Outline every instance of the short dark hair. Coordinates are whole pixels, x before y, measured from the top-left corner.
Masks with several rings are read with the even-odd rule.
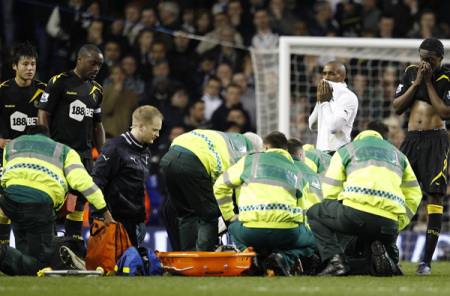
[[[372,121],[367,124],[367,130],[372,130],[377,132],[380,133],[383,138],[383,139],[387,140],[389,136],[389,128],[387,125],[380,121]]]
[[[92,52],[95,52],[99,54],[102,54],[101,50],[96,46],[92,44],[86,44],[82,46],[78,52],[78,56],[86,57],[88,55]]]
[[[25,43],[21,43],[13,49],[10,60],[11,66],[14,65],[18,65],[19,61],[21,57],[31,57],[36,59],[36,62],[38,58],[38,54],[36,48],[27,41],[23,42]]]
[[[292,137],[293,138],[288,139],[287,146],[287,151],[292,155],[298,155],[303,149],[303,147],[304,143],[300,140],[296,138]]]
[[[37,125],[33,126],[30,126],[27,130],[27,135],[32,135],[41,134],[47,137],[50,137],[50,133],[48,128],[46,126],[42,125]]]
[[[426,38],[421,44],[419,48],[419,50],[422,49],[424,50],[436,52],[440,57],[443,57],[444,55],[444,47],[442,43],[439,39],[435,38]]]
[[[269,134],[264,138],[263,143],[265,145],[271,146],[269,147],[271,148],[277,148],[287,150],[288,141],[284,133],[278,131],[274,131]]]

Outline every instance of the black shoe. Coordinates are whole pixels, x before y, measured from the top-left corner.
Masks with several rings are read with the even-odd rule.
[[[253,257],[251,261],[251,265],[250,269],[248,273],[249,276],[262,276],[266,274],[264,266],[264,262],[262,261],[260,257],[256,256],[254,257]]]
[[[336,254],[329,259],[329,263],[328,264],[321,272],[316,275],[319,276],[345,276],[349,274],[350,270],[350,268],[346,261],[346,260],[343,254]]]
[[[301,258],[301,261],[303,265],[303,271],[301,275],[305,275],[310,276],[315,275],[318,271],[318,269],[321,263],[320,257],[318,255],[314,254],[310,257]]]
[[[274,271],[274,275],[277,276],[292,276],[289,272],[284,259],[281,255],[281,254],[275,252],[270,254],[267,258],[267,269],[272,270]]]
[[[385,277],[392,277],[394,274],[394,268],[392,264],[388,254],[387,254],[385,246],[379,241],[374,241],[371,246],[372,254],[372,262],[376,275],[376,276]]]
[[[395,267],[394,274],[392,275],[397,276],[403,276],[404,274],[400,264],[398,262]]]

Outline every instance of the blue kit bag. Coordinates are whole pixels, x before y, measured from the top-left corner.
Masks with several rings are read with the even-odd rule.
[[[125,251],[117,263],[114,270],[116,276],[161,276],[164,272],[161,261],[159,259],[155,254],[152,249],[144,247],[137,247],[131,246]]]

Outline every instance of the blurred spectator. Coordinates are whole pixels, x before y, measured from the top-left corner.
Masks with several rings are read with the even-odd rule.
[[[81,27],[81,8],[83,4],[83,0],[70,0],[65,1],[66,7],[60,6],[65,9],[60,9],[59,5],[55,6],[48,20],[46,27],[47,33],[53,38],[58,41],[57,57],[57,61],[55,65],[55,73],[60,73],[66,71],[68,67],[68,57],[73,47],[81,42],[85,36]]]
[[[141,12],[141,18],[140,22],[146,29],[155,28],[160,26],[160,24],[156,14],[155,9],[154,9],[150,7],[144,7]]]
[[[16,28],[14,20],[14,0],[3,0],[0,5],[1,17],[0,24],[2,41],[3,45],[7,50],[11,49],[15,46],[16,40]]]
[[[188,113],[184,118],[184,126],[186,127],[186,131],[190,131],[196,129],[207,129],[211,128],[210,123],[206,121],[205,116],[205,102],[201,100],[197,100],[195,101],[189,105],[188,109]]]
[[[241,133],[245,133],[251,131],[251,129],[248,120],[246,117],[244,109],[240,106],[235,106],[231,108],[230,108],[226,117],[226,121],[229,122],[234,122],[239,126],[240,132]],[[224,128],[225,132],[226,128]]]
[[[217,77],[213,76],[209,78],[209,79],[204,90],[204,94],[201,99],[201,100],[205,102],[205,119],[210,122],[214,112],[222,105],[223,101],[219,96],[220,91],[221,87],[221,83],[219,79]]]
[[[152,45],[151,46],[151,61],[150,61],[153,66],[160,62],[164,61],[167,57],[167,49],[165,43],[162,41],[153,41]]]
[[[248,84],[248,88],[254,89],[255,87],[255,83],[254,72],[253,63],[252,59],[250,55],[245,55],[243,59],[242,66],[242,71],[245,75],[247,79]]]
[[[126,56],[122,59],[121,64],[125,72],[126,79],[125,82],[125,86],[129,88],[135,92],[138,96],[139,101],[143,101],[145,88],[145,84],[143,80],[141,79],[136,71],[137,69],[136,59],[133,56],[129,55],[127,56]]]
[[[194,23],[195,30],[195,34],[201,36],[203,36],[210,32],[212,28],[212,18],[211,13],[207,10],[203,9],[196,11],[195,25]]]
[[[131,50],[131,46],[130,45],[127,37],[122,35],[122,33],[124,29],[125,24],[123,19],[118,18],[114,18],[113,22],[110,24],[107,39],[109,41],[115,41],[120,46],[122,53],[127,53]]]
[[[125,56],[120,63],[124,71],[125,76],[125,80],[124,85],[128,88],[135,92],[138,97],[140,103],[144,98],[144,84],[143,80],[136,76],[136,59],[132,56]],[[105,87],[112,84],[112,79],[108,78],[104,80],[103,85]]]
[[[378,30],[377,37],[382,38],[393,38],[395,37],[394,32],[395,24],[395,20],[392,15],[388,14],[382,14],[378,22]]]
[[[235,35],[235,31],[233,27],[229,26],[226,26],[221,29],[220,36],[220,40],[222,44],[216,46],[212,49],[208,51],[214,54],[216,58],[216,64],[226,63],[230,65],[233,71],[233,72],[240,71],[242,66],[242,59],[244,55],[243,50],[233,47],[234,44],[236,44]]]
[[[90,25],[93,20],[98,20],[101,14],[99,1],[87,1],[82,9],[81,18],[81,26],[83,29],[87,29]]]
[[[251,39],[251,46],[257,49],[274,49],[278,47],[279,33],[273,32],[270,26],[270,21],[268,13],[265,9],[260,9],[255,12],[253,19],[253,23],[256,29],[255,33]]]
[[[170,68],[171,68],[171,76],[178,81],[184,84],[184,85],[188,85],[189,78],[188,76],[191,71],[196,68],[198,57],[194,47],[190,46],[190,39],[186,37],[180,36],[174,36],[173,39],[173,47],[171,51],[169,51],[167,55]]]
[[[146,85],[151,84],[151,80],[153,76],[152,71],[153,66],[151,62],[152,61],[151,56],[151,48],[153,43],[154,37],[154,32],[149,29],[142,29],[139,33],[137,39],[137,43],[132,53],[133,57],[136,59],[137,65],[137,72],[144,81]],[[151,88],[146,86],[146,90]]]
[[[249,3],[249,11],[251,15],[255,15],[253,14],[259,9],[265,9],[267,8],[267,4],[265,0],[250,0]]]
[[[221,84],[221,88],[220,95],[223,96],[226,91],[226,89],[230,84],[232,80],[233,72],[230,65],[226,63],[223,63],[218,65],[216,72],[216,77],[220,80]]]
[[[241,100],[242,105],[244,109],[248,111],[250,118],[250,122],[249,122],[251,130],[256,130],[256,95],[253,89],[248,87],[248,82],[247,78],[244,73],[238,72],[233,75],[232,82],[240,86],[243,94]]]
[[[161,23],[161,27],[164,27],[165,29],[172,30],[180,30],[181,28],[181,23],[179,17],[180,12],[180,8],[177,2],[167,1],[163,1],[165,2],[160,2],[158,6],[159,14],[159,19]]]
[[[139,23],[141,15],[140,14],[140,6],[134,2],[129,2],[125,7],[125,22],[124,27],[122,32],[122,36],[127,37],[128,41],[130,47],[133,47],[136,39],[139,33],[144,27],[141,23]]]
[[[364,22],[364,18],[362,18],[362,8],[360,4],[356,3],[352,0],[344,0],[337,4],[335,14],[335,18],[339,25],[339,36],[348,37],[359,37],[361,32],[362,22]],[[379,18],[376,18],[375,23],[376,28],[376,22]],[[371,0],[362,0],[365,1],[373,1]]]
[[[120,62],[121,54],[121,48],[119,43],[115,41],[106,41],[104,52],[104,62],[102,67],[102,69],[104,65],[111,66],[114,64],[118,64]]]
[[[378,26],[378,22],[380,18],[381,14],[381,10],[377,7],[377,1],[375,0],[362,0],[362,9],[363,7],[362,16],[362,29],[365,30],[377,30]]]
[[[226,12],[230,21],[230,25],[234,27],[234,28],[243,38],[244,44],[249,45],[252,34],[251,16],[248,12],[244,12],[241,1],[237,0],[232,0],[228,3]]]
[[[237,84],[231,84],[227,86],[224,97],[224,101],[214,112],[211,119],[212,127],[215,130],[221,131],[225,131],[224,123],[226,122],[229,110],[233,107],[238,107],[242,108],[242,105],[240,101],[242,96],[242,89]],[[247,123],[250,122],[248,112],[244,109],[245,118]]]
[[[296,20],[297,20],[295,16],[286,8],[285,0],[270,0],[269,5],[267,9],[270,17],[270,27],[275,31],[282,35],[288,35],[291,33],[292,27]]]
[[[224,132],[229,133],[241,133],[241,130],[239,126],[236,122],[232,121],[227,121],[225,122],[224,123]]]
[[[401,125],[397,117],[393,116],[389,117],[382,121],[385,124],[389,127],[389,136],[388,141],[396,147],[399,148],[406,135],[404,130],[401,127]]]
[[[418,28],[412,29],[407,33],[407,37],[410,38],[425,39],[433,37],[440,39],[445,38],[443,33],[437,25],[436,20],[436,15],[431,9],[427,9],[421,12],[420,17]]]
[[[205,89],[206,85],[210,78],[216,74],[216,69],[215,71],[216,65],[215,58],[212,53],[207,53],[201,55],[195,69],[188,75],[188,82],[189,80],[188,86],[190,90],[191,97],[195,100],[200,98],[203,94],[203,90]]]
[[[153,77],[152,83],[152,91],[145,98],[143,104],[146,105],[151,105],[160,108],[168,104],[169,104],[169,100],[170,94],[173,90],[173,86],[170,81],[168,75],[158,74]],[[159,71],[161,69],[157,69],[161,66],[162,73],[166,68],[166,73],[169,72],[169,68],[166,62],[162,62],[154,67],[154,73]]]
[[[195,10],[191,8],[188,8],[184,10],[182,14],[182,22],[181,29],[184,30],[189,33],[194,34],[195,34]]]
[[[186,88],[182,87],[177,87],[172,93],[170,97],[170,103],[164,106],[160,109],[165,119],[163,125],[164,129],[162,129],[160,137],[162,142],[168,140],[168,136],[172,127],[183,125],[184,118],[187,113],[187,109],[189,101],[188,93]]]
[[[413,27],[415,18],[418,11],[418,0],[399,0],[395,6],[393,6],[391,10],[395,20],[396,20],[395,25],[395,35],[401,38],[405,38],[407,34]]]
[[[332,16],[332,10],[331,6],[329,2],[320,0],[314,4],[314,16],[308,23],[308,30],[311,36],[326,36],[330,32],[337,32],[337,26]]]
[[[102,121],[105,131],[105,133],[109,138],[118,136],[127,131],[131,124],[131,115],[138,105],[138,97],[134,91],[125,86],[125,81],[126,77],[125,72],[122,66],[117,64],[110,67],[110,76],[111,84],[108,86],[103,88],[102,115]]]
[[[204,36],[207,41],[201,41],[199,45],[197,46],[196,51],[198,54],[202,54],[212,49],[217,46],[217,44],[221,41],[221,37],[222,29],[227,26],[231,26],[229,22],[228,17],[225,13],[219,13],[214,15],[214,20],[213,22],[214,30],[208,33]],[[234,32],[234,38],[230,39],[238,45],[243,45],[243,38],[238,32]]]
[[[291,32],[291,35],[296,36],[309,36],[309,32],[308,32],[306,23],[302,20],[297,20],[293,25]]]

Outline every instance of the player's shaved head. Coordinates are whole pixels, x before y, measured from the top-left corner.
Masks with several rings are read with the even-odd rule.
[[[90,52],[95,52],[99,54],[100,55],[102,54],[100,50],[97,46],[90,44],[85,44],[87,45],[82,46],[78,52],[78,56],[85,57],[86,57],[92,53]]]
[[[341,62],[335,61],[331,61],[326,64],[329,65],[336,67],[335,68],[337,72],[338,70],[339,74],[347,75],[346,74],[346,68]]]

